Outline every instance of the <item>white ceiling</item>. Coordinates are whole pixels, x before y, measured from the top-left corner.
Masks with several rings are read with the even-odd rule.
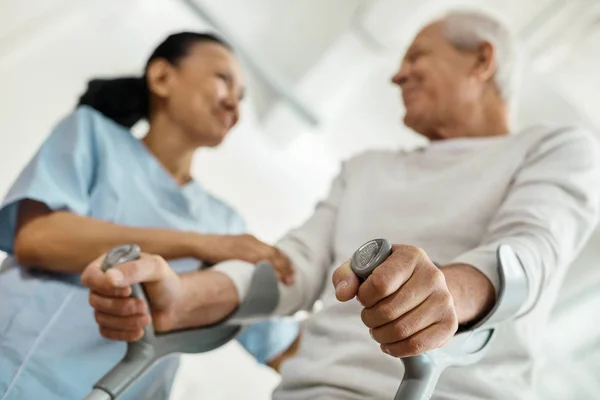
[[[319,69],[319,64],[347,33],[355,34],[372,57],[399,60],[402,50],[418,26],[444,9],[460,6],[489,10],[502,18],[518,33],[536,69],[548,74],[567,98],[600,127],[600,96],[596,95],[600,87],[600,55],[600,1],[589,0],[356,0],[146,0],[145,13],[156,13],[157,25],[163,17],[165,27],[174,26],[173,10],[181,23],[180,14],[188,13],[188,26],[206,26],[186,3],[194,3],[210,12],[244,49],[269,72],[268,81],[281,81],[293,96],[299,96],[298,89],[309,72]],[[60,15],[66,10],[71,9],[77,0],[3,0],[0,15],[0,49],[6,58],[39,29],[57,21],[65,22]],[[87,10],[97,8],[99,18],[104,18],[110,25],[110,10],[114,13],[129,14],[134,27],[136,15],[141,9],[139,0],[124,1],[114,0],[87,0]],[[255,108],[261,117],[265,117],[272,109],[278,97],[262,77],[253,76],[250,83]],[[352,54],[345,54],[336,60],[345,77],[351,76],[358,58],[351,59]],[[161,31],[160,26],[137,26],[136,30],[144,37],[153,38],[157,36],[143,32]],[[310,109],[324,119],[319,105],[305,101]],[[337,62],[329,57],[329,64]]]
[[[399,60],[403,49],[418,27],[441,11],[456,7],[468,7],[490,11],[507,22],[520,38],[524,49],[535,68],[551,77],[552,81],[574,105],[600,126],[600,114],[595,111],[600,105],[600,96],[596,95],[600,85],[600,57],[597,50],[600,46],[600,3],[595,0],[485,0],[299,0],[292,1],[262,0],[247,1],[233,0],[190,0],[210,10],[235,37],[254,57],[270,67],[272,72],[288,81],[291,90],[300,85],[302,80],[309,72],[319,68],[320,61],[339,44],[340,39],[350,32],[356,35],[372,56]],[[274,100],[272,91],[254,93],[261,100],[257,105],[262,113],[271,108]],[[345,54],[337,60],[339,70],[356,69],[353,65],[358,59],[349,54]],[[319,107],[313,106],[319,114]]]

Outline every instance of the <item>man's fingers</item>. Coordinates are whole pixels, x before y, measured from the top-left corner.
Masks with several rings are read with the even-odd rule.
[[[100,327],[114,330],[133,331],[138,331],[151,323],[151,316],[148,314],[139,314],[132,316],[124,317],[111,315],[97,311],[94,314],[96,321]]]
[[[377,328],[396,320],[412,310],[416,308],[426,300],[430,294],[427,290],[423,290],[419,287],[419,283],[417,279],[411,278],[403,285],[401,290],[392,295],[385,298],[373,306],[362,310],[361,317],[364,324],[370,328]]]
[[[429,298],[416,307],[401,317],[393,321],[379,327],[371,329],[371,334],[374,340],[381,344],[390,344],[407,339],[417,333],[442,320],[443,316],[431,311],[431,307],[435,305],[437,301],[433,300]]]
[[[335,270],[332,277],[332,282],[335,288],[336,298],[340,301],[344,302],[353,299],[356,295],[359,289],[359,280],[358,278],[351,269],[349,261],[347,261]]]
[[[134,331],[130,331],[116,330],[100,327],[100,334],[105,338],[111,340],[118,341],[133,342],[138,340],[142,338],[144,334],[143,329],[138,329]]]
[[[82,272],[81,281],[84,286],[95,292],[103,294],[107,296],[122,297],[130,296],[131,292],[129,281],[141,278],[144,279],[146,274],[153,271],[152,267],[147,269],[150,271],[144,271],[138,260],[122,264],[110,269],[106,272],[102,270],[101,265],[104,257],[103,255],[88,265],[88,267]],[[155,256],[145,256],[152,259]],[[149,264],[145,260],[144,265]]]
[[[90,289],[95,293],[105,297],[126,298],[131,296],[132,291],[131,287],[116,288],[111,286],[111,283],[107,283],[104,287],[100,287],[100,285],[96,285],[96,287]],[[108,282],[108,278],[104,278],[107,280]]]
[[[401,358],[419,355],[442,346],[446,344],[453,335],[448,335],[448,327],[443,323],[436,323],[404,340],[395,343],[382,345],[380,346],[383,351],[391,356]]]
[[[107,296],[122,297],[128,297],[131,293],[131,289],[128,287],[121,287],[115,286],[113,279],[104,272],[101,268],[101,257],[90,264],[83,272],[81,277],[81,281],[84,286],[95,292],[103,294]]]
[[[94,292],[90,292],[89,303],[95,310],[109,314],[119,316],[129,316],[148,312],[148,308],[145,302],[140,299],[130,297],[124,298],[106,297]]]
[[[402,245],[394,245],[392,252],[388,259],[376,268],[360,287],[358,294],[359,301],[366,307],[371,307],[383,299],[397,291],[411,276],[415,268],[417,262],[422,255],[422,250],[415,247]]]
[[[140,259],[121,264],[107,271],[106,274],[114,286],[119,287],[126,287],[134,284],[148,282],[154,282],[163,278],[165,273],[165,268],[169,268],[165,261],[162,257],[154,255],[143,254]]]

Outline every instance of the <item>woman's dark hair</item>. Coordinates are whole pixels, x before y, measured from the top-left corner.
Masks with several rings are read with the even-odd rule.
[[[146,82],[146,73],[148,65],[156,59],[164,59],[174,65],[187,55],[192,45],[201,42],[217,43],[231,50],[230,46],[220,38],[215,35],[207,33],[182,32],[168,36],[153,52],[147,61],[144,74],[140,77],[128,77],[108,79],[93,79],[88,82],[87,90],[80,98],[78,104],[90,106],[116,122],[129,128],[141,119],[149,117],[149,93]]]

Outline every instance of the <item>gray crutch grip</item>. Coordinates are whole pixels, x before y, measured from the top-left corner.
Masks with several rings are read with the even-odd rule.
[[[164,333],[155,333],[152,323],[145,328],[143,337],[137,341],[128,343],[126,354],[120,362],[94,385],[94,391],[87,396],[84,400],[113,400],[119,396],[159,360],[166,355],[177,353],[195,354],[210,351],[220,347],[234,338],[241,330],[243,325],[251,323],[255,320],[268,318],[279,302],[278,280],[272,266],[266,262],[256,264],[256,269],[251,281],[250,290],[236,311],[229,317],[212,325],[199,328],[186,329]],[[140,248],[135,245],[124,245],[115,248],[108,253],[103,262],[102,269],[106,271],[120,264],[138,259],[140,255]],[[149,304],[142,284],[132,285],[132,296],[140,299]]]
[[[364,244],[357,249],[351,258],[350,265],[352,270],[359,278],[362,281],[366,280],[376,268],[388,258],[392,250],[391,243],[384,239],[374,239]]]
[[[405,374],[394,400],[427,400],[431,398],[438,380],[444,369],[450,366],[461,366],[472,365],[483,358],[488,346],[495,336],[495,324],[517,317],[528,297],[528,286],[526,270],[518,256],[509,245],[504,244],[499,246],[497,251],[498,271],[500,279],[500,286],[495,306],[482,320],[467,331],[458,333],[443,347],[418,356],[403,358],[402,361],[405,367]],[[354,273],[363,281],[391,254],[391,245],[386,239],[377,239],[367,242],[356,251],[351,260],[350,265]]]
[[[394,400],[422,400],[429,399],[433,392],[441,371],[436,365],[435,361],[427,354],[405,358],[401,359],[405,367],[405,373],[398,391]],[[359,278],[362,281],[366,280],[376,268],[388,258],[391,253],[392,249],[391,243],[385,239],[376,239],[368,242],[359,247],[352,257],[350,262],[350,266],[352,270]]]
[[[117,397],[143,374],[156,359],[155,349],[153,343],[155,339],[153,326],[151,324],[144,328],[144,336],[139,340],[128,344],[126,354],[120,362],[99,381],[95,384],[94,391],[87,399],[101,398],[101,392],[105,392],[111,400]],[[140,258],[140,248],[136,245],[124,245],[116,248],[109,252],[103,261],[101,268],[104,272],[118,265],[128,262],[136,260]],[[146,295],[141,284],[136,284],[132,286],[132,293],[131,297],[139,298],[148,304]]]
[[[103,261],[101,268],[105,272],[112,268],[121,264],[139,259],[141,251],[137,245],[124,245],[115,248],[107,254]],[[141,299],[144,303],[148,304],[147,297],[142,285],[140,284],[134,284],[132,287],[132,293],[131,297]],[[151,324],[144,328],[144,335],[141,341],[147,341],[150,339],[154,338],[154,332],[152,324]]]

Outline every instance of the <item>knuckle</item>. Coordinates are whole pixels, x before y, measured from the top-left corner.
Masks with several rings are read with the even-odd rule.
[[[412,330],[407,324],[401,323],[397,323],[394,327],[394,331],[398,340],[402,340],[406,339],[411,336]]]
[[[129,335],[129,336],[126,340],[129,342],[133,342],[138,340],[142,338],[144,334],[143,330],[139,330],[135,332]]]
[[[409,246],[410,251],[412,256],[416,258],[421,256],[425,253],[424,250],[418,247],[414,246]]]
[[[155,272],[153,274],[159,278],[164,277],[167,273],[169,266],[167,262],[166,262],[164,258],[158,255],[152,255],[149,260],[151,269]],[[143,265],[136,266],[141,270]],[[137,271],[141,274],[144,273],[141,271]]]
[[[446,325],[453,335],[458,329],[459,324],[458,319],[458,317],[455,310],[453,309],[448,313],[446,318],[445,319]]]
[[[143,329],[145,326],[145,322],[143,317],[141,316],[140,316],[133,319],[132,319],[131,323],[133,328],[137,330],[138,329]]]
[[[395,319],[396,317],[396,310],[394,306],[390,303],[389,302],[385,302],[377,306],[377,310],[380,317],[384,320],[389,322],[390,321]]]
[[[415,247],[415,256],[422,259],[428,259],[429,257],[427,253],[424,249],[419,247]]]
[[[105,299],[99,299],[97,306],[100,311],[105,312],[110,314],[113,313],[118,313],[123,310],[122,309],[122,308],[116,306],[115,301],[114,299],[107,298]]]
[[[100,313],[98,311],[94,311],[94,318],[97,323],[98,324],[102,326],[104,322],[104,316]]]
[[[390,281],[386,275],[382,273],[377,273],[377,268],[369,278],[372,286],[376,293],[381,294],[386,294],[390,291],[391,287]]]
[[[137,309],[137,305],[134,299],[127,299],[124,303],[122,307],[119,309],[122,311],[121,315],[131,315],[136,313]]]
[[[388,348],[388,354],[394,357],[399,358],[403,357],[405,355],[399,350],[401,349],[394,347],[390,347],[392,348]]]
[[[445,283],[445,277],[442,271],[436,267],[431,267],[428,273],[428,277],[430,282],[431,287],[439,287]]]
[[[444,305],[448,311],[449,310],[452,311],[453,315],[455,310],[455,305],[454,298],[450,292],[444,292]]]
[[[436,295],[436,301],[438,305],[439,308],[445,312],[449,311],[454,309],[454,299],[452,295],[449,291],[439,291]]]
[[[361,319],[364,325],[370,328],[374,328],[375,327],[372,321],[373,320],[372,315],[372,313],[370,309],[363,308],[361,312]]]
[[[122,268],[127,268],[128,272],[134,277],[138,277],[140,273],[142,273],[144,269],[143,265],[147,265],[148,263],[152,263],[152,257],[154,256],[149,256],[148,258],[132,262],[127,265],[123,265],[125,266]],[[115,291],[119,289],[120,288],[116,288]]]
[[[403,245],[402,248],[403,253],[410,257],[413,261],[414,260],[421,258],[425,254],[424,250],[418,247],[410,245]]]
[[[157,271],[163,271],[166,263],[162,256],[156,255],[152,255],[150,259],[150,260]]]
[[[424,353],[426,349],[425,343],[421,339],[415,338],[409,338],[407,342],[407,347],[409,352],[416,355]]]

